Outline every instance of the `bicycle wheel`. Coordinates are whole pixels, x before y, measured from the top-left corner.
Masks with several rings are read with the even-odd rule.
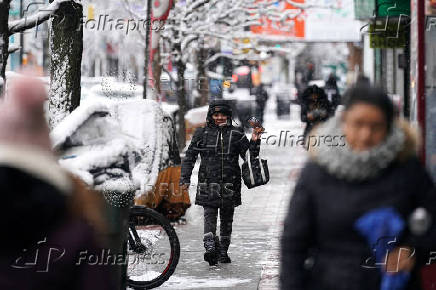
[[[157,287],[163,284],[174,272],[179,260],[180,254],[180,244],[176,232],[169,222],[164,216],[153,210],[142,206],[135,206],[131,208],[129,220],[129,232],[127,252],[128,258],[127,274],[128,278],[127,282],[128,286],[134,289],[149,289]]]

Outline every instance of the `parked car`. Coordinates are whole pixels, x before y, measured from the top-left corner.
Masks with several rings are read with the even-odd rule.
[[[82,179],[90,186],[103,192],[135,192],[135,200],[136,204],[144,205],[157,210],[172,220],[179,219],[190,205],[188,193],[178,194],[173,193],[179,192],[180,164],[181,163],[175,134],[174,124],[170,116],[164,112],[156,101],[150,100],[135,100],[115,101],[108,99],[100,100],[83,101],[80,106],[55,127],[52,133],[54,148],[60,155],[60,164]]]

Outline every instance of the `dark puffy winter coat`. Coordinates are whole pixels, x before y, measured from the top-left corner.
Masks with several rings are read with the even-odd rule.
[[[331,76],[327,81],[324,89],[328,97],[329,102],[331,103],[332,107],[331,113],[333,114],[337,107],[341,102],[341,96],[337,85],[336,78],[337,77]]]
[[[5,153],[5,146],[1,146],[0,155],[0,190],[3,194],[2,201],[0,205],[0,227],[3,233],[0,242],[0,289],[64,290],[89,289],[117,289],[110,278],[113,274],[109,266],[92,265],[79,259],[81,251],[87,251],[87,255],[100,255],[102,249],[98,243],[95,230],[85,218],[86,213],[75,215],[76,205],[70,205],[77,201],[74,187],[69,178],[56,163],[54,157],[50,159],[39,156],[40,151],[10,149]],[[89,205],[81,203],[80,210],[86,211]]]
[[[310,87],[309,87],[304,91],[302,96],[300,100],[301,104],[301,121],[313,125],[320,122],[327,120],[331,116],[334,111],[332,104],[330,103],[326,94],[324,90],[315,85]],[[311,112],[315,114],[315,117],[312,121],[307,118],[308,113],[312,113]],[[315,113],[315,110],[320,111],[325,111],[326,114],[323,116]],[[316,94],[318,96],[316,100],[312,100],[311,97],[312,94]]]
[[[208,117],[208,126],[196,129],[182,163],[180,184],[189,184],[193,168],[195,164],[198,154],[200,154],[201,160],[198,176],[198,183],[195,204],[203,206],[219,207],[224,203],[232,204],[235,206],[241,205],[241,170],[239,164],[239,157],[245,158],[246,151],[250,149],[250,156],[255,157],[259,155],[260,139],[255,142],[247,139],[243,129],[229,124],[223,127],[216,126],[210,119],[210,111]]]
[[[376,177],[361,181],[349,181],[337,177],[326,170],[318,161],[316,155],[306,164],[296,185],[285,222],[282,240],[281,289],[292,290],[314,289],[319,290],[373,290],[380,289],[380,267],[366,268],[361,266],[374,254],[364,237],[355,230],[354,224],[357,219],[370,210],[382,207],[394,207],[406,221],[412,211],[418,207],[425,207],[436,219],[436,194],[433,182],[414,154],[411,146],[406,146],[394,161]],[[413,236],[406,231],[399,239],[401,245],[408,245],[416,248],[418,266],[428,261],[428,250],[432,247],[436,249],[434,223],[426,236],[420,239]],[[416,268],[407,289],[420,289]]]

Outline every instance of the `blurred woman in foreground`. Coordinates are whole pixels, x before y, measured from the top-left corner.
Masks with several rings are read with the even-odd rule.
[[[47,98],[44,85],[34,77],[22,76],[12,80],[8,80],[7,93],[0,101],[0,191],[2,195],[0,206],[0,227],[2,231],[0,242],[0,289],[65,290],[100,290],[120,289],[113,278],[116,266],[101,261],[92,264],[88,258],[99,258],[104,248],[101,239],[105,230],[105,224],[100,213],[103,200],[97,193],[88,191],[78,180],[74,179],[61,169],[51,149],[48,126],[44,116],[44,103]]]
[[[341,118],[333,118],[315,128],[311,134],[328,136],[345,135],[346,146],[333,146],[325,143],[309,149],[310,159],[305,166],[297,183],[285,221],[282,239],[281,289],[315,289],[320,290],[333,289],[337,290],[346,289],[380,289],[382,275],[386,272],[406,272],[411,274],[406,286],[410,289],[421,289],[421,282],[418,278],[419,267],[429,260],[428,254],[431,246],[435,245],[435,227],[432,223],[419,238],[407,229],[399,236],[392,238],[398,242],[383,265],[374,263],[372,247],[356,228],[356,221],[365,214],[376,209],[389,207],[394,209],[406,222],[416,208],[423,208],[436,219],[436,197],[434,184],[416,156],[416,139],[409,127],[394,120],[394,111],[392,103],[386,94],[381,90],[367,86],[349,90],[345,98],[345,110]],[[400,246],[411,251],[399,251]]]

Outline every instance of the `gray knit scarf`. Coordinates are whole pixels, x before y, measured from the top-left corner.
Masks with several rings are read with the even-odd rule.
[[[345,141],[345,146],[328,146],[328,144],[322,143],[317,147],[314,148],[315,152],[315,161],[324,168],[331,174],[339,178],[349,181],[363,181],[374,177],[381,173],[381,171],[392,163],[398,154],[403,149],[405,142],[405,134],[403,130],[394,124],[391,132],[382,143],[366,151],[353,151]],[[333,118],[320,125],[316,131],[316,135],[335,136],[343,136],[342,126],[338,118]]]

